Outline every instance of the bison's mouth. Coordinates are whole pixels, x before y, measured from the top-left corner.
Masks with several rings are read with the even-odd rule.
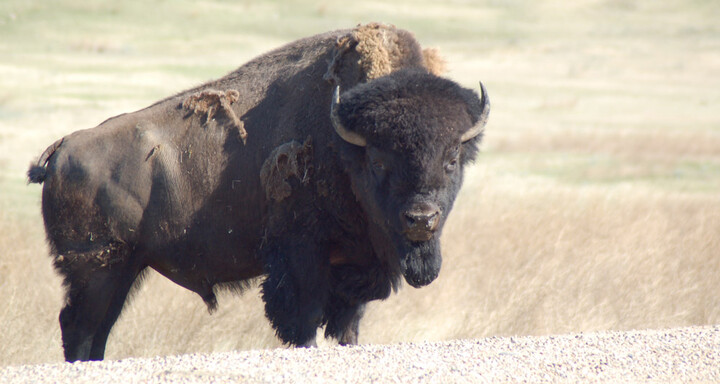
[[[400,215],[400,221],[403,228],[403,232],[408,239],[413,242],[427,242],[432,238],[439,226],[441,219],[441,211],[437,204],[430,202],[423,201],[412,205]]]
[[[417,243],[429,241],[433,237],[434,231],[419,229],[414,229],[405,231],[405,237],[412,242]]]

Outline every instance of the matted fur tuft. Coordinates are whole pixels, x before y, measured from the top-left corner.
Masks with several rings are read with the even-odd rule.
[[[336,84],[340,84],[344,81],[353,84],[357,81],[366,82],[389,74],[399,69],[411,67],[424,68],[428,71],[435,74],[442,73],[444,66],[436,52],[429,53],[428,59],[425,58],[422,49],[410,32],[395,27],[395,26],[375,22],[364,25],[359,25],[337,39],[334,55],[323,78],[332,81]],[[344,77],[342,71],[355,67],[355,75],[362,74],[359,78]],[[431,66],[426,68],[426,64]]]
[[[359,26],[353,30],[352,35],[357,42],[356,50],[361,57],[360,64],[366,74],[368,80],[378,78],[392,72],[393,68],[391,56],[395,56],[399,55],[399,51],[397,41],[397,35],[394,31],[394,27],[388,27],[378,23],[371,23],[363,26]]]
[[[190,110],[194,113],[199,115],[206,114],[206,124],[210,122],[218,111],[222,111],[229,118],[233,125],[238,131],[240,140],[245,144],[247,139],[247,131],[245,130],[243,122],[239,119],[233,110],[231,105],[239,100],[240,93],[236,90],[228,90],[224,92],[219,90],[210,89],[198,92],[192,94],[185,99],[182,104],[183,108]]]

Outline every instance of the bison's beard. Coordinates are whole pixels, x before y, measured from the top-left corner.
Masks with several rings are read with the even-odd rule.
[[[436,279],[441,268],[442,260],[440,245],[437,237],[433,237],[429,241],[418,243],[410,243],[403,241],[400,246],[400,269],[407,283],[416,288],[419,288],[427,285]]]
[[[416,288],[424,287],[435,280],[439,274],[442,262],[441,250],[439,241],[440,231],[438,230],[428,241],[420,242],[414,242],[410,240],[400,231],[393,231],[379,225],[372,225],[368,226],[371,242],[375,251],[386,266],[391,268],[393,276],[397,273],[402,274],[408,284]]]

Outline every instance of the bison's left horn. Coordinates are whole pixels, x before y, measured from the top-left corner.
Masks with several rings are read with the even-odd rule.
[[[355,145],[363,147],[367,145],[365,137],[344,127],[340,120],[337,109],[340,101],[340,91],[339,86],[336,86],[334,92],[330,110],[330,118],[335,130],[340,137],[347,142]]]
[[[481,101],[482,111],[478,119],[477,123],[466,132],[462,136],[460,141],[465,142],[473,138],[482,133],[487,122],[489,114],[490,108],[490,104],[485,87],[483,85],[480,81],[481,95]]]

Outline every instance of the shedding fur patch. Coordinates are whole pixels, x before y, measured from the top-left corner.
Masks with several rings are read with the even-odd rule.
[[[393,28],[377,23],[371,23],[364,26],[359,26],[352,31],[352,37],[357,43],[356,50],[360,56],[360,65],[366,74],[368,80],[374,79],[388,74],[392,72],[392,58],[400,55],[397,41],[398,37]]]
[[[77,263],[88,266],[92,265],[95,268],[105,268],[124,261],[126,259],[128,251],[124,245],[119,243],[113,243],[83,252],[78,252],[73,250],[69,250],[65,252],[55,254],[54,263],[56,267],[62,270],[72,267],[74,263]],[[89,238],[91,242],[93,241],[92,232]]]
[[[182,103],[182,107],[189,110],[196,114],[201,115],[206,114],[206,124],[210,122],[218,111],[222,112],[230,120],[234,127],[238,129],[240,139],[245,145],[247,137],[247,132],[242,121],[238,118],[231,106],[231,105],[239,100],[239,92],[236,90],[221,91],[212,89],[194,93],[186,98]]]
[[[437,48],[427,48],[422,50],[423,56],[423,63],[430,73],[435,75],[440,76],[446,73],[447,69],[447,65],[446,61],[442,58]]]
[[[290,196],[292,192],[292,188],[288,180],[292,177],[299,179],[302,184],[307,185],[310,179],[310,175],[312,171],[312,141],[309,136],[303,144],[293,141],[281,145],[273,150],[269,156],[264,162],[260,173],[261,183],[268,198],[279,202]]]
[[[335,54],[324,77],[325,80],[330,80],[339,83],[339,67],[348,53],[354,51],[357,55],[356,63],[365,76],[364,82],[387,75],[403,66],[408,65],[406,61],[411,55],[412,44],[408,41],[400,40],[413,37],[400,34],[394,26],[377,23],[371,23],[366,25],[359,25],[347,35],[340,38],[337,41]],[[422,49],[422,64],[431,74],[442,75],[446,70],[446,64],[436,48]]]

